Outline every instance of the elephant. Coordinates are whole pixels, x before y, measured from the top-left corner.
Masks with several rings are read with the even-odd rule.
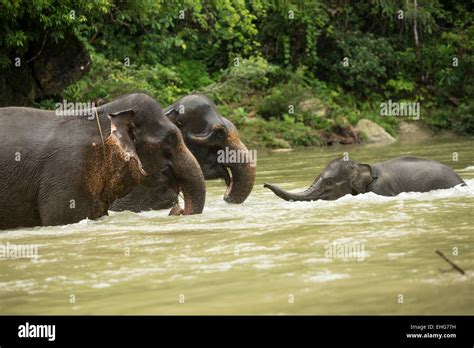
[[[206,96],[202,94],[192,94],[184,97],[173,104],[164,109],[164,113],[180,130],[187,146],[196,158],[202,168],[205,179],[208,180],[221,178],[225,180],[227,187],[224,197],[225,202],[240,204],[244,202],[253,189],[256,172],[256,164],[245,145],[241,141],[237,129],[231,121],[219,114],[213,102]],[[226,150],[243,153],[241,157],[248,160],[237,163],[218,159]],[[232,174],[229,175],[228,168]]]
[[[395,196],[402,192],[427,192],[433,190],[451,188],[460,184],[465,185],[464,181],[449,167],[433,160],[409,156],[402,156],[372,165],[368,164],[358,163],[347,158],[336,159],[329,163],[323,171],[314,181],[309,188],[302,192],[296,193],[287,192],[275,185],[269,184],[264,184],[265,188],[272,190],[276,195],[285,200],[292,201],[335,200],[347,194],[355,195],[368,192],[372,192],[384,196]]]
[[[203,94],[191,94],[182,98],[166,108],[164,112],[168,119],[180,129],[186,145],[199,163],[206,180],[222,178],[228,186],[223,199],[227,202],[239,204],[244,202],[251,192],[253,188],[256,173],[255,162],[246,147],[241,141],[237,130],[231,121],[220,115],[212,101]],[[165,209],[176,204],[178,197],[175,191],[170,190],[158,196],[153,188],[140,186],[136,188],[127,196],[115,202],[112,206],[111,210],[128,210],[135,211]],[[229,152],[240,153],[240,157],[248,160],[235,163],[225,160],[225,151]]]
[[[137,185],[159,186],[162,193],[172,188],[176,193],[182,188],[185,204],[184,209],[173,208],[172,214],[197,214],[203,211],[205,200],[205,181],[198,163],[186,146],[182,136],[177,127],[165,117],[159,103],[145,93],[132,93],[119,98],[107,104],[85,110],[84,114],[74,112],[68,114],[50,110],[42,110],[25,107],[10,107],[0,108],[0,134],[3,144],[0,159],[0,229],[67,224],[77,222],[86,218],[96,219],[107,214],[109,205],[118,198],[125,196]]]

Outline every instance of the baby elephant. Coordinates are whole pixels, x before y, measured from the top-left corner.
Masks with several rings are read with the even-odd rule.
[[[436,161],[409,156],[404,156],[371,165],[358,163],[351,160],[337,159],[332,161],[314,181],[310,187],[301,193],[289,193],[272,184],[265,184],[264,187],[269,188],[278,196],[288,201],[334,200],[347,194],[356,195],[360,193],[372,192],[385,196],[394,196],[402,192],[426,192],[431,190],[451,188],[459,184],[465,185],[464,181],[451,168]]]

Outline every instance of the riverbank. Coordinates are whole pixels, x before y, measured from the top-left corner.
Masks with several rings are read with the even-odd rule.
[[[400,101],[396,102],[392,101],[390,95],[380,93],[364,100],[357,98],[354,94],[322,81],[305,69],[289,71],[268,63],[262,58],[251,58],[225,71],[217,81],[199,90],[208,95],[215,101],[223,115],[232,120],[238,127],[245,142],[253,147],[284,148],[346,144],[374,143],[389,144],[401,137],[421,137],[425,139],[438,136],[468,134],[474,130],[471,119],[473,106],[469,104],[464,108],[446,104],[444,108],[434,109],[432,103]],[[418,108],[407,113],[389,114],[382,112],[386,104],[403,107],[412,104]]]

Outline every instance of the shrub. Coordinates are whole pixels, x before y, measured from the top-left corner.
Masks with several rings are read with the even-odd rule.
[[[328,54],[320,62],[321,71],[324,78],[333,81],[360,96],[366,98],[372,96],[376,91],[380,92],[380,86],[389,78],[394,66],[394,52],[393,48],[385,38],[377,38],[371,34],[361,33],[347,33],[336,38],[334,45],[334,49],[329,50],[325,53],[321,52],[322,55]],[[343,58],[348,58],[347,65],[343,64]]]
[[[216,101],[224,103],[229,102],[239,102],[246,98],[250,97],[254,94],[262,91],[278,81],[284,79],[285,73],[278,67],[269,63],[264,59],[260,57],[250,57],[252,58],[239,60],[237,64],[223,71],[218,82],[216,82],[202,89],[203,93],[207,94]]]

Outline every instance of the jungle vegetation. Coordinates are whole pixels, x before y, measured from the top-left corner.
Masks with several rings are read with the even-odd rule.
[[[108,101],[120,95],[134,91],[147,91],[165,107],[187,93],[203,92],[214,100],[222,114],[232,120],[240,129],[243,139],[252,146],[273,147],[308,146],[322,144],[321,131],[333,132],[339,127],[356,124],[359,119],[367,118],[378,123],[390,133],[396,135],[400,118],[380,116],[380,103],[388,100],[418,102],[421,106],[421,120],[434,130],[451,129],[460,134],[474,134],[473,66],[474,32],[472,3],[442,0],[373,0],[361,1],[339,0],[103,0],[0,0],[0,72],[12,71],[15,57],[31,60],[41,51],[41,43],[60,42],[72,34],[83,44],[93,63],[85,75],[62,90],[33,100],[32,105],[51,109],[57,101]]]

